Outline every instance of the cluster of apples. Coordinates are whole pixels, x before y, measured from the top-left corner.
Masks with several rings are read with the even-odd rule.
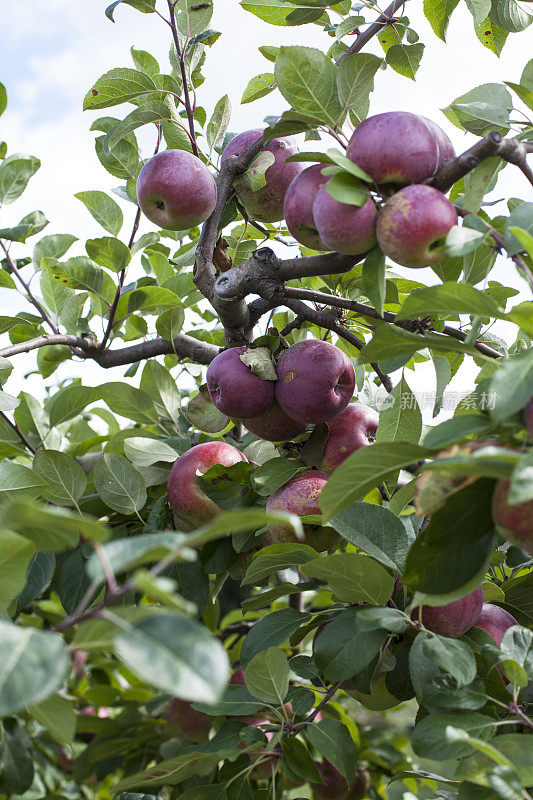
[[[289,231],[298,242],[312,249],[357,255],[368,251],[378,242],[384,253],[398,264],[410,267],[432,266],[443,258],[446,236],[459,219],[451,202],[438,190],[423,183],[436,173],[443,163],[455,155],[452,144],[445,132],[433,121],[410,112],[385,112],[368,118],[357,126],[347,146],[346,157],[364,172],[377,195],[388,199],[380,208],[371,194],[361,207],[336,200],[328,191],[327,165],[321,163],[305,168],[302,163],[286,160],[299,152],[294,137],[275,138],[263,147],[262,153],[268,153],[273,160],[264,172],[264,184],[258,188],[253,176],[260,161],[253,161],[248,170],[234,181],[233,187],[240,202],[251,218],[266,222],[285,220]],[[163,227],[174,230],[185,230],[201,223],[211,214],[216,202],[216,184],[207,167],[195,156],[183,151],[169,150],[156,155],[144,165],[136,185],[140,208],[150,220]],[[253,129],[235,136],[223,151],[221,161],[240,155],[263,135],[263,129]]]
[[[318,498],[330,475],[341,462],[361,446],[368,445],[376,435],[378,414],[363,404],[350,403],[355,388],[355,373],[349,358],[337,347],[321,340],[304,340],[288,348],[280,355],[275,368],[276,379],[266,379],[253,372],[246,362],[253,348],[237,347],[222,351],[209,365],[206,378],[210,395],[215,406],[230,418],[241,420],[250,432],[268,441],[283,442],[303,433],[308,425],[327,422],[329,433],[318,468],[300,474],[272,494],[267,501],[267,510],[286,511],[303,517],[320,514]],[[216,516],[221,511],[200,487],[197,478],[216,463],[228,467],[247,459],[241,451],[226,442],[208,442],[194,446],[173,464],[168,483],[168,497],[180,529],[190,529]],[[330,528],[305,524],[304,529],[307,543],[319,550],[324,550],[338,542],[338,535]],[[262,545],[295,540],[291,527],[278,523],[263,533]]]

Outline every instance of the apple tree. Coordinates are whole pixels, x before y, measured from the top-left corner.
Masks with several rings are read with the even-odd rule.
[[[227,94],[208,112],[202,104],[203,67],[211,48],[235,47],[234,33],[211,29],[212,0],[116,0],[104,12],[111,22],[156,13],[168,37],[170,53],[131,49],[132,61],[95,78],[83,101],[99,162],[118,182],[114,197],[96,187],[75,195],[86,206],[90,238],[46,233],[46,215],[25,205],[25,188],[40,165],[38,156],[18,154],[15,143],[0,144],[0,203],[20,206],[20,223],[0,230],[1,286],[27,300],[26,309],[0,319],[0,798],[247,800],[252,798],[530,800],[533,783],[533,307],[533,167],[533,60],[517,73],[451,98],[440,121],[471,145],[461,153],[438,122],[408,110],[370,113],[380,70],[414,81],[425,47],[401,0],[382,10],[372,0],[351,6],[350,0],[242,0],[243,10],[263,20],[266,39],[285,25],[299,28],[302,45],[260,47],[267,71],[249,78],[242,104],[276,93],[284,113],[258,120],[253,131],[233,131]],[[464,0],[472,17],[472,56],[483,46],[499,55],[533,20],[528,0]],[[445,390],[462,366],[472,387],[443,422],[425,425],[415,393],[420,369],[431,367],[437,380],[431,420],[441,412]],[[458,1],[424,0],[423,12],[440,41]],[[525,298],[490,275],[495,263],[504,263]],[[504,170],[517,190],[507,200],[491,194]],[[27,392],[25,377],[33,369],[43,379],[39,393]],[[322,32],[323,50],[305,45],[308,27]],[[422,283],[414,269],[429,266],[432,278]],[[154,224],[139,235],[141,214]],[[0,84],[0,115],[8,96]]]

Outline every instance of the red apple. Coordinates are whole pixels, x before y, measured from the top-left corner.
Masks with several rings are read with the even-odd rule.
[[[245,685],[245,671],[243,668],[239,668],[234,671],[230,679],[229,683],[235,685]]]
[[[313,791],[313,796],[315,800],[363,800],[367,795],[371,785],[371,780],[367,769],[359,765],[356,769],[356,773],[352,781],[349,786],[342,775],[325,757],[318,766],[321,777],[321,784],[311,784]]]
[[[377,412],[367,406],[356,403],[349,403],[347,407],[339,414],[327,422],[329,430],[329,436],[326,442],[321,460],[318,466],[322,470],[330,474],[350,455],[361,447],[369,444],[374,441],[379,421],[379,416]]]
[[[287,441],[299,435],[305,431],[307,424],[298,420],[293,419],[286,414],[281,408],[275,398],[274,401],[266,411],[255,417],[241,420],[245,427],[252,433],[265,440],[275,442]]]
[[[314,220],[321,239],[329,249],[346,254],[361,254],[371,249],[376,243],[376,231],[377,209],[371,197],[361,207],[340,202],[332,197],[324,185],[316,195],[313,205]]]
[[[346,151],[347,157],[369,174],[377,184],[390,183],[404,185],[421,182],[435,174],[441,165],[455,154],[452,144],[445,132],[434,122],[422,116],[407,112],[388,112],[369,117],[358,125],[351,138]]]
[[[483,606],[483,594],[482,587],[478,586],[474,591],[462,598],[442,606],[429,606],[425,605],[415,608],[410,616],[414,619],[419,619],[426,628],[438,634],[451,638],[457,638],[462,635],[477,623]]]
[[[283,219],[284,198],[291,182],[304,168],[302,163],[286,163],[286,158],[297,153],[298,149],[296,141],[293,137],[283,137],[271,141],[264,147],[262,152],[267,151],[274,155],[275,161],[267,169],[265,173],[266,183],[259,189],[254,190],[249,178],[253,171],[255,159],[250,165],[246,173],[236,179],[233,184],[238,198],[250,216],[255,219],[268,222],[274,222]],[[263,129],[254,129],[242,133],[233,138],[224,150],[221,156],[222,162],[232,155],[240,155],[263,135]]]
[[[229,467],[241,461],[247,461],[246,457],[236,448],[224,442],[213,441],[196,445],[177,459],[172,468],[168,480],[168,498],[176,517],[178,524],[187,529],[192,529],[216,517],[221,511],[220,507],[210,499],[200,487],[197,480],[197,474],[201,475],[214,465],[219,464]]]
[[[492,515],[495,523],[502,535],[511,542],[533,555],[533,499],[521,503],[510,505],[509,500],[510,481],[501,479],[496,485],[492,499]]]
[[[137,198],[142,211],[148,219],[163,228],[171,230],[187,230],[200,224],[207,219],[215,207],[217,195],[215,180],[207,168],[200,159],[190,153],[180,150],[167,150],[157,154],[147,161],[141,170],[137,182]]]
[[[293,345],[282,354],[278,362],[277,369],[276,398],[283,411],[293,418],[308,423],[317,423],[326,421],[343,411],[352,397],[355,386],[355,375],[353,366],[346,354],[330,343],[320,340],[304,340]]]
[[[509,612],[497,605],[489,603],[484,603],[480,614],[475,624],[475,627],[481,628],[493,638],[499,648],[504,634],[507,629],[519,623]]]
[[[174,697],[170,702],[169,706],[165,714],[165,717],[174,734],[178,736],[183,736],[198,743],[207,741],[212,723],[212,718],[207,715],[193,709],[190,702]]]
[[[319,164],[308,167],[298,174],[292,181],[285,196],[284,207],[284,217],[289,231],[296,240],[307,247],[323,251],[329,249],[321,239],[316,226],[313,214],[313,203],[320,188],[327,183],[330,178],[321,174],[326,164]]]
[[[249,350],[245,347],[233,347],[218,354],[209,364],[206,375],[206,381],[211,398],[215,406],[223,413],[230,417],[239,419],[253,417],[263,413],[269,408],[274,398],[274,381],[264,380],[257,375],[239,358]]]
[[[318,501],[320,494],[329,477],[326,473],[315,470],[310,470],[296,476],[270,496],[267,502],[267,511],[284,511],[296,514],[301,517],[321,514]],[[339,536],[332,528],[316,525],[304,524],[305,543],[319,551],[325,550],[339,541]],[[297,542],[293,529],[289,526],[279,523],[270,526],[262,536],[263,545],[267,545],[288,542]]]
[[[386,256],[402,266],[418,268],[435,265],[445,257],[444,245],[447,235],[453,226],[457,225],[458,215],[453,205],[443,194],[433,187],[415,184],[405,187],[391,196],[386,202],[378,217],[376,229],[378,243]]]

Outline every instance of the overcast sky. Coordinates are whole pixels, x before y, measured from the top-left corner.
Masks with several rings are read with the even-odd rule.
[[[104,233],[73,194],[85,189],[111,190],[119,182],[104,171],[94,153],[94,134],[88,130],[94,118],[109,112],[81,112],[83,96],[97,77],[114,66],[131,66],[130,45],[151,51],[158,59],[164,72],[168,69],[169,31],[156,15],[142,15],[125,5],[116,8],[114,25],[103,14],[108,1],[40,0],[32,3],[6,2],[2,10],[3,43],[0,52],[0,79],[8,89],[8,109],[0,119],[0,140],[7,140],[9,152],[24,152],[38,156],[43,163],[22,199],[1,211],[0,228],[17,222],[25,213],[40,208],[51,222],[45,233],[70,232],[84,239]],[[406,5],[414,26],[427,46],[416,83],[389,71],[378,71],[370,113],[392,110],[407,110],[428,115],[448,131],[458,151],[465,149],[473,140],[449,124],[439,109],[478,84],[506,80],[518,82],[523,67],[531,54],[531,31],[511,35],[500,60],[478,42],[473,33],[471,16],[462,2],[455,11],[448,31],[448,47],[435,37],[420,12],[421,2],[413,0]],[[285,28],[270,26],[243,10],[236,0],[216,0],[212,27],[224,33],[208,53],[205,83],[199,88],[199,102],[210,113],[218,98],[228,92],[233,104],[232,131],[261,126],[264,115],[280,113],[288,105],[277,92],[252,104],[239,106],[241,94],[251,76],[273,68],[258,52],[258,45],[302,44],[327,49],[332,40],[316,26]],[[508,166],[494,196],[528,196],[528,186],[520,172]],[[513,263],[502,259],[491,276],[526,292],[526,286],[515,273]],[[0,314],[10,314],[23,307],[16,300],[13,292],[0,291]],[[111,379],[110,373],[84,367],[84,377],[93,384]],[[423,369],[415,384],[427,388],[433,368]],[[417,270],[416,278],[435,284],[435,277],[430,270]],[[124,202],[125,231],[129,229],[134,207]],[[61,375],[80,374],[79,366],[71,362],[61,369]],[[465,389],[472,381],[472,373],[462,373],[457,382]],[[148,155],[154,137],[140,137]],[[71,255],[84,253],[82,242],[72,249]],[[36,391],[41,379],[30,379],[28,386]],[[375,41],[367,49],[380,53]],[[15,392],[16,378],[7,387]],[[116,109],[124,117],[127,107]],[[148,222],[141,230],[152,229]]]

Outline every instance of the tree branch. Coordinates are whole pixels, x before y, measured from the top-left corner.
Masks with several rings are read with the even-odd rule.
[[[28,300],[36,309],[41,317],[49,326],[53,332],[57,334],[59,331],[58,327],[54,324],[48,314],[33,295],[29,285],[22,276],[10,254],[3,240],[0,240],[0,245],[6,257],[9,266],[12,271],[26,291]]]
[[[367,28],[364,32],[359,34],[347,51],[340,56],[336,63],[338,65],[346,58],[354,53],[360,52],[363,48],[371,39],[382,31],[384,27],[388,27],[393,20],[394,15],[399,8],[405,4],[406,0],[394,0],[384,13],[379,16],[376,21]]]
[[[179,61],[183,87],[184,103],[187,115],[189,127],[189,136],[194,155],[198,157],[199,153],[197,145],[194,121],[194,113],[191,105],[187,77],[184,59],[184,52],[181,50],[175,15],[175,4],[171,0],[167,0],[170,16],[169,20],[177,55]]]

